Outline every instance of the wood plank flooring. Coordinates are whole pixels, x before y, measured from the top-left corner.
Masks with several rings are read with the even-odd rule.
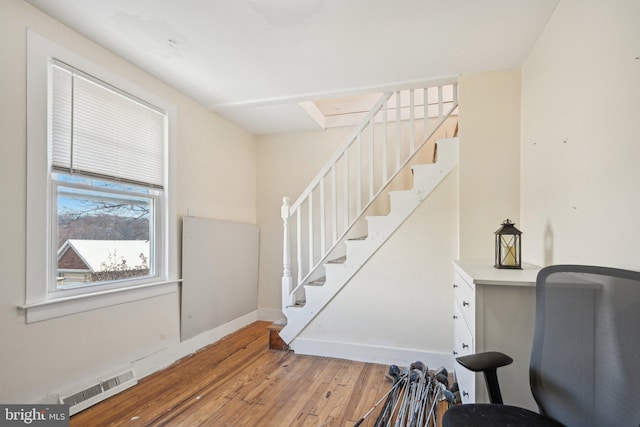
[[[256,322],[165,369],[143,379],[135,386],[72,417],[70,421],[71,426],[249,426],[351,426],[372,407],[374,403],[388,391],[392,384],[384,378],[389,366],[384,365],[311,356],[297,355],[293,353],[268,349],[268,322]],[[361,426],[372,426],[377,415],[373,412]]]

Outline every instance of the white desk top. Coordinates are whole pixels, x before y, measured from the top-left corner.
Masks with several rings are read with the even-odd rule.
[[[493,261],[489,260],[453,260],[454,269],[470,282],[477,285],[518,286],[535,286],[537,274],[541,267],[531,264],[523,263],[522,270],[516,269],[498,269],[493,266]]]

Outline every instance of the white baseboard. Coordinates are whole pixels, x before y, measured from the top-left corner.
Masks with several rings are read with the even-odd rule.
[[[449,372],[453,372],[454,362],[453,356],[449,353],[438,353],[413,349],[378,346],[350,343],[318,340],[298,337],[289,346],[297,354],[312,355],[383,364],[393,364],[403,367],[409,366],[414,361],[421,361],[427,365],[429,369],[435,370],[444,366]]]

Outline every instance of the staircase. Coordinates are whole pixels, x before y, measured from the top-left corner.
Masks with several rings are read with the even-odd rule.
[[[457,82],[449,81],[425,88],[404,90],[384,94],[357,128],[342,149],[338,151],[293,204],[285,196],[281,210],[283,222],[283,256],[282,305],[287,324],[278,332],[283,341],[290,345],[297,336],[366,263],[370,258],[457,165],[457,138],[435,140],[452,120],[457,124]]]

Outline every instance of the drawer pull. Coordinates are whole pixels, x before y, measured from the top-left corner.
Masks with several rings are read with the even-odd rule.
[[[454,315],[453,314],[453,318],[454,320],[458,319],[458,316]]]
[[[463,390],[463,396],[465,397],[469,397],[469,393]]]
[[[470,303],[466,301],[463,301],[463,306],[469,306]]]
[[[458,355],[458,352],[454,350],[453,353],[454,356]]]
[[[453,286],[453,288],[457,288],[458,286],[458,285],[454,283]]]
[[[469,345],[468,345],[464,343],[462,345],[463,350],[464,349],[469,348]]]

